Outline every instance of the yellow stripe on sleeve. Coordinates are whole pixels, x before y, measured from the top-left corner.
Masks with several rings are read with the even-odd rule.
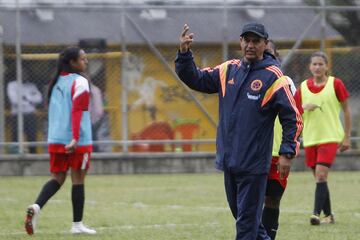
[[[273,83],[271,87],[267,90],[263,99],[261,107],[265,106],[271,99],[276,92],[283,87],[287,85],[289,85],[289,83],[286,77],[287,76],[282,76]]]

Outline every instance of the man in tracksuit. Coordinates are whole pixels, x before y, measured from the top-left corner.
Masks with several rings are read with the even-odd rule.
[[[264,26],[258,23],[249,23],[244,26],[240,36],[240,43],[243,56],[241,60],[230,60],[214,68],[198,69],[194,63],[190,45],[193,41],[193,33],[188,34],[189,26],[185,25],[180,37],[180,49],[175,60],[176,70],[179,77],[186,85],[195,90],[207,93],[219,93],[219,119],[216,144],[217,149],[216,160],[216,167],[224,172],[224,179],[227,198],[231,211],[236,221],[236,240],[270,240],[261,222],[261,215],[264,199],[267,177],[271,161],[274,120],[278,114],[283,130],[282,143],[280,147],[278,168],[281,178],[286,176],[290,170],[291,160],[297,153],[299,146],[299,138],[302,128],[302,119],[297,109],[289,87],[288,81],[279,68],[276,60],[264,53],[267,44],[268,34]]]

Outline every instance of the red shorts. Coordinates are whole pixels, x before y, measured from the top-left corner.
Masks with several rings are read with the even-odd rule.
[[[313,145],[315,146],[306,147],[304,148],[305,152],[305,161],[307,166],[310,167],[315,167],[317,163],[318,164],[320,163],[331,166],[335,158],[338,147],[338,143],[323,143],[325,144]]]
[[[72,153],[68,154],[64,153],[50,153],[50,172],[54,173],[63,172],[67,172],[70,167],[75,170],[88,170],[90,165],[90,159],[91,153],[89,152],[87,153]]]
[[[279,182],[281,186],[285,189],[286,188],[287,182],[288,174],[282,179],[280,179],[280,174],[279,176],[278,168],[277,164],[278,164],[279,157],[273,157],[272,160],[270,170],[268,176],[268,180],[275,180]]]

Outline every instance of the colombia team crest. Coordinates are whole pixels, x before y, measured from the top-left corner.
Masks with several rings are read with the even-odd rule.
[[[258,91],[262,88],[263,84],[261,80],[257,79],[258,80],[254,80],[251,82],[251,86],[250,86],[253,91]]]

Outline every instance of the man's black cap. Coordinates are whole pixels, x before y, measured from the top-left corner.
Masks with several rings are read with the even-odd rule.
[[[255,34],[261,37],[261,38],[268,39],[268,34],[266,30],[264,25],[259,23],[253,22],[251,23],[249,23],[245,24],[240,35],[240,36],[244,36],[245,34],[250,32]]]

